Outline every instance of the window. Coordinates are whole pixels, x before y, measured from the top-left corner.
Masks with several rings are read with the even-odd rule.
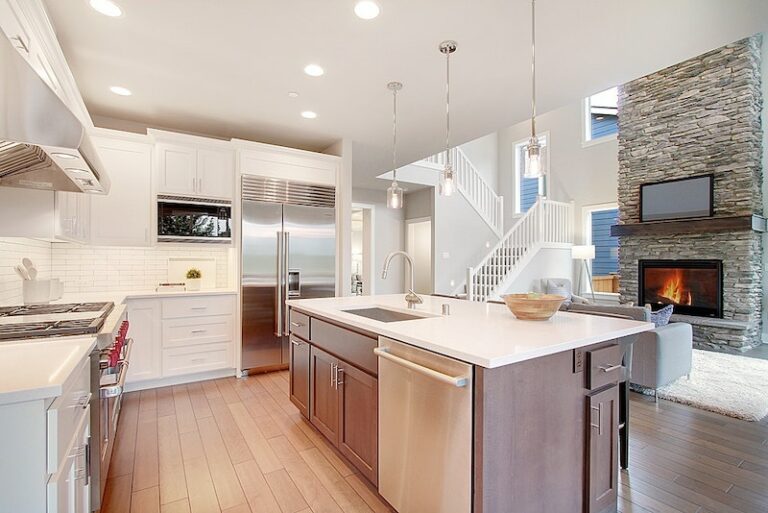
[[[538,196],[546,194],[546,182],[545,178],[548,174],[549,170],[548,161],[548,134],[538,134],[539,141],[542,147],[543,168],[545,172],[545,176],[540,178],[526,178],[523,176],[524,172],[525,154],[527,147],[528,139],[519,142],[515,144],[515,179],[517,200],[516,203],[516,213],[526,213],[534,204]]]
[[[604,206],[586,207],[585,226],[587,244],[595,245],[595,257],[592,263],[592,274],[596,277],[617,274],[619,270],[618,253],[618,238],[610,236],[610,228],[618,223],[619,211],[615,205],[602,205]]]
[[[618,132],[618,89],[615,87],[588,97],[585,101],[585,121],[584,140],[585,142],[609,140],[615,137]]]

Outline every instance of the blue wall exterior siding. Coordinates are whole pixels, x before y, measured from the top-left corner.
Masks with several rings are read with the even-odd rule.
[[[595,247],[595,258],[592,263],[592,271],[593,275],[598,276],[608,275],[612,273],[618,273],[618,238],[610,236],[610,227],[618,223],[618,209],[613,209],[609,210],[597,211],[592,212],[592,225],[591,229],[592,243]]]
[[[593,114],[591,116],[591,139],[596,139],[618,133],[618,116],[605,114]],[[596,119],[601,118],[603,119]]]
[[[521,196],[520,200],[521,209],[521,213],[525,213],[535,204],[539,191],[539,179],[535,178],[521,178]]]

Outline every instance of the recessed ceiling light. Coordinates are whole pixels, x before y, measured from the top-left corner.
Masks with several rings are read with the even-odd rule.
[[[286,94],[288,94],[288,97],[293,98],[297,98],[299,95],[299,93],[294,91],[290,91]]]
[[[52,154],[51,152],[51,156],[58,158],[65,159],[75,159],[79,158],[77,156],[66,153],[57,152],[53,152]]]
[[[74,168],[66,168],[66,171],[79,174],[85,174],[89,175],[91,174],[90,171],[84,169]]]
[[[368,20],[376,18],[380,13],[380,9],[379,5],[375,2],[371,0],[361,0],[356,3],[354,9],[355,14],[361,19]]]
[[[124,87],[120,86],[112,86],[108,89],[115,94],[122,96],[131,96],[132,92],[128,89]]]
[[[102,14],[111,17],[118,17],[122,15],[122,11],[120,7],[111,0],[89,0],[89,4],[93,9]]]
[[[324,75],[324,71],[322,67],[316,64],[310,64],[304,67],[304,71],[306,74],[314,77],[318,77]]]
[[[317,114],[315,112],[311,111],[303,111],[301,114],[301,116],[307,119],[313,119],[317,118]]]

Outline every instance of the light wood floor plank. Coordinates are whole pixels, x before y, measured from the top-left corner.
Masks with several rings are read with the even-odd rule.
[[[387,505],[378,495],[371,485],[365,481],[357,474],[353,474],[346,477],[345,479],[350,485],[366,503],[371,510],[375,513],[392,513],[394,510]]]
[[[114,443],[112,457],[108,474],[109,477],[114,477],[132,474],[135,454],[135,445],[138,420],[139,394],[135,392],[124,395],[123,403],[119,419],[118,427]]]
[[[245,503],[222,511],[222,513],[252,513],[250,508],[247,503]]]
[[[195,458],[184,463],[187,485],[187,490],[191,513],[219,513],[220,509],[212,479],[205,458]]]
[[[157,403],[157,416],[175,415],[175,407],[172,387],[165,387],[157,389],[157,395],[156,399]]]
[[[283,469],[269,473],[264,476],[280,508],[283,513],[296,513],[307,508],[308,506],[295,484],[286,471]]]
[[[263,473],[267,473],[284,468],[278,459],[270,445],[257,428],[255,423],[242,403],[238,401],[229,405],[232,415],[259,467]]]
[[[223,440],[213,417],[198,419],[199,430],[209,468],[220,506],[222,510],[230,509],[246,503],[246,498],[243,492]]]
[[[156,393],[157,395],[156,389],[149,389],[140,391],[140,405],[139,407],[140,415],[148,411],[152,411],[155,416],[156,414],[157,406]]]
[[[159,489],[156,485],[155,487],[149,488],[143,490],[137,491],[132,494],[131,505],[131,513],[160,513]]]
[[[184,434],[197,430],[196,418],[191,404],[186,386],[182,385],[173,386],[174,403],[179,433]]]
[[[341,513],[341,509],[308,466],[301,458],[287,439],[281,436],[270,439],[269,442],[285,467],[288,473],[310,508],[315,513]]]
[[[229,454],[232,463],[235,464],[250,460],[253,456],[228,407],[220,398],[210,402],[211,409]]]
[[[187,386],[188,394],[196,418],[199,419],[213,416],[203,389],[200,383],[193,383],[188,385]]]
[[[109,513],[130,513],[132,490],[132,474],[126,474],[109,478],[106,484],[103,498],[102,511]]]
[[[158,439],[158,425],[156,413],[156,409],[150,411],[153,416],[149,416],[145,410],[144,414],[148,417],[142,419],[142,414],[140,411],[137,430],[134,467],[133,474],[133,491],[142,490],[146,488],[155,487],[159,486],[159,462]]]
[[[187,490],[181,448],[175,415],[158,417],[158,434],[160,494],[160,500],[161,504],[177,502],[187,497]]]
[[[161,505],[161,513],[190,513],[189,503],[187,499],[182,499],[182,500],[171,503]]]
[[[343,511],[346,513],[371,513],[371,510],[360,496],[349,484],[332,466],[317,448],[313,448],[300,452],[300,455]]]
[[[282,513],[278,504],[260,469],[254,460],[250,460],[235,465],[235,470],[253,513]]]

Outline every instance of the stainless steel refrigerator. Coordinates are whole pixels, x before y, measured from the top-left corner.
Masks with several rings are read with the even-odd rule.
[[[331,187],[306,184],[244,175],[242,188],[242,369],[247,370],[263,370],[288,366],[289,353],[289,323],[285,299],[331,297],[335,295],[336,238],[335,223],[335,189]]]

